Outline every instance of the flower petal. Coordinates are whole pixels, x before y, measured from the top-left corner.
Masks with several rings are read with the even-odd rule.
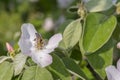
[[[54,49],[44,49],[42,50],[40,51],[47,54],[50,53],[54,51]]]
[[[117,68],[120,72],[120,58],[117,62]]]
[[[43,67],[45,67],[51,64],[52,62],[52,56],[48,54],[43,53],[39,51],[40,52],[33,53],[32,58],[32,60],[40,66]]]
[[[48,17],[49,18],[46,18],[44,23],[43,28],[48,32],[52,30],[53,30],[54,26],[54,22],[53,22],[52,18]]]
[[[120,49],[120,42],[117,43],[117,48]]]
[[[32,45],[30,41],[26,39],[23,39],[21,38],[18,43],[22,53],[28,56],[31,56],[31,52],[30,47],[31,49]]]
[[[75,0],[57,0],[58,4],[59,7],[62,8],[66,8]]]
[[[84,3],[86,3],[90,1],[91,0],[83,0]]]
[[[28,23],[27,24],[23,24],[21,28],[22,33],[20,39],[18,43],[22,53],[27,54],[25,55],[31,56],[31,48],[35,47],[33,46],[33,42],[36,36],[35,37],[35,33],[37,33],[37,32],[32,24]]]
[[[32,24],[28,23],[24,24],[23,24],[21,28],[22,33],[21,37],[25,38],[26,39],[34,40],[36,37],[35,33],[37,33],[37,32]]]
[[[59,44],[59,43],[62,39],[62,35],[59,33],[54,35],[49,39],[48,44],[46,47],[48,49],[53,49],[54,50]]]
[[[120,80],[120,72],[113,66],[109,66],[105,69],[106,71],[108,80]]]
[[[118,0],[112,0],[112,3],[115,5],[117,1]]]

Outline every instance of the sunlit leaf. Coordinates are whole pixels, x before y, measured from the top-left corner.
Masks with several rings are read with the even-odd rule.
[[[22,53],[18,54],[17,54],[14,59],[13,63],[14,69],[14,75],[16,75],[20,74],[24,67],[27,57],[28,56],[23,55]]]
[[[111,17],[107,19],[105,15],[97,13],[92,13],[88,15],[85,22],[84,34],[83,35],[82,42],[80,42],[79,46],[80,44],[81,48],[83,48],[85,52],[85,54],[87,54],[92,53],[96,51],[104,45],[110,38],[116,26],[117,22],[115,17],[113,16],[111,16]],[[81,45],[82,43],[82,46]]]
[[[113,0],[88,0],[85,4],[85,5],[88,10],[88,11],[92,12],[96,12],[108,10],[110,8],[114,5]]]
[[[58,32],[59,33],[63,33],[68,24],[74,20],[68,20],[66,21],[58,27],[57,33]]]
[[[63,34],[63,41],[67,49],[70,48],[71,48],[76,45],[76,44],[79,40],[82,32],[82,27],[80,21],[80,19],[78,19],[74,21],[69,24],[66,28]]]

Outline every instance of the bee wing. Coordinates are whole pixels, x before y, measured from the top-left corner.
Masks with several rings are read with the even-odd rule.
[[[35,33],[36,37],[37,38],[42,39],[42,37],[39,33]]]

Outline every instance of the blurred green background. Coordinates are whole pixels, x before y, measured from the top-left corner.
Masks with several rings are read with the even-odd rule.
[[[17,43],[19,39],[20,33],[20,28],[23,23],[32,23],[36,28],[38,32],[39,32],[46,38],[55,33],[55,30],[54,32],[52,31],[48,32],[43,29],[43,24],[44,24],[46,19],[48,18],[52,19],[54,26],[54,27],[58,27],[62,25],[65,21],[71,19],[75,19],[77,16],[77,14],[71,14],[66,10],[72,5],[73,5],[77,4],[78,0],[74,1],[76,0],[0,0],[0,55],[5,54],[6,54],[7,50],[6,51],[5,43],[8,42],[13,46],[15,46]]]

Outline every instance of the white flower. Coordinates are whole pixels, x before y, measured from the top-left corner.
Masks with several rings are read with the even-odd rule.
[[[116,67],[111,65],[106,68],[105,71],[106,71],[108,80],[120,80],[120,58],[117,63],[117,69]]]
[[[112,0],[112,3],[115,5],[117,1],[118,0]]]
[[[120,42],[117,43],[117,48],[120,49]]]
[[[46,17],[43,27],[44,29],[49,32],[50,31],[54,28],[54,23],[52,19],[53,18],[48,17],[47,19]]]
[[[58,4],[60,8],[65,8],[69,7],[69,5],[75,0],[57,0]]]
[[[32,24],[28,23],[29,24],[23,24],[21,28],[22,33],[20,39],[18,43],[22,53],[26,55],[31,57],[33,61],[42,67],[44,67],[50,65],[52,63],[52,59],[51,55],[47,54],[50,53],[57,47],[59,43],[62,39],[62,35],[60,33],[56,34],[50,38],[47,44],[45,42],[42,38],[41,35],[39,35]]]
[[[86,3],[90,1],[91,0],[83,0],[84,3]]]

